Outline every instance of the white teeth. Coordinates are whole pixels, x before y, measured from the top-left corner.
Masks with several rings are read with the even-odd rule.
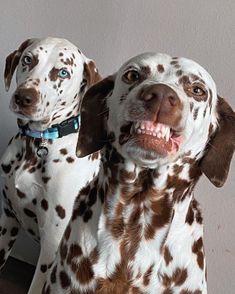
[[[167,129],[167,127],[162,126],[161,130],[162,132],[162,136],[165,137]]]
[[[141,122],[140,128],[143,130],[146,129],[145,126],[144,122]]]
[[[160,125],[158,123],[155,129],[156,132],[159,132],[160,130]]]
[[[168,143],[170,136],[170,128],[169,127],[165,129],[168,129],[166,131],[165,138]]]
[[[143,122],[137,122],[133,125],[132,130],[138,134],[146,134],[159,138],[164,138],[168,142],[172,134],[170,127],[160,123],[158,123],[155,125],[153,125],[153,123],[145,121],[141,121]]]
[[[140,126],[140,122],[136,122],[134,126],[135,130],[139,130],[138,129]]]

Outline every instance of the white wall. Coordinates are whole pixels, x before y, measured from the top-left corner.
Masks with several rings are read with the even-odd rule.
[[[191,0],[144,0],[119,1],[111,0],[20,0],[0,0],[0,132],[0,153],[1,155],[10,137],[16,130],[16,125],[14,117],[8,110],[9,99],[14,87],[10,88],[10,93],[4,93],[3,76],[4,59],[7,54],[12,51],[27,37],[54,36],[65,37],[79,46],[86,55],[95,59],[100,70],[105,75],[114,71],[124,61],[135,54],[147,51],[165,52],[177,56],[183,56],[191,58],[199,62],[210,71],[217,84],[220,94],[228,98],[235,107],[235,47],[235,0],[199,0],[195,1]],[[235,290],[235,236],[234,232],[235,222],[235,193],[234,188],[235,164],[233,163],[229,178],[224,188],[216,189],[205,179],[201,180],[196,193],[202,205],[205,222],[205,236],[208,268],[209,294],[233,294]],[[29,261],[35,260],[37,249],[31,242],[27,248],[28,241],[24,235],[13,253]]]

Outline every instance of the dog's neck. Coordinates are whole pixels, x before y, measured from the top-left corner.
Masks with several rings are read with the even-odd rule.
[[[61,138],[52,140],[53,139],[46,140],[38,138],[34,138],[29,136],[22,136],[23,141],[22,141],[25,147],[25,159],[30,162],[36,158],[37,158],[37,153],[39,149],[42,144],[46,147],[47,151],[47,155],[45,159],[49,156],[53,156],[53,153],[57,150],[65,149],[68,145],[75,150],[70,151],[75,155],[76,142],[77,138],[77,133],[71,133]],[[19,119],[17,120],[19,128],[27,125],[28,129],[39,131],[44,131],[50,128],[54,125],[59,124],[64,121],[72,117],[76,117],[79,113],[80,109],[79,100],[77,97],[69,107],[65,105],[66,110],[62,109],[54,113],[48,121],[31,121]],[[73,146],[70,142],[74,142]]]
[[[102,164],[102,171],[98,182],[103,185],[105,193],[104,212],[108,218],[110,216],[109,212],[114,211],[121,207],[126,209],[128,207],[139,207],[141,212],[146,212],[151,215],[159,215],[159,220],[162,218],[169,222],[175,204],[183,200],[187,197],[192,196],[192,191],[201,174],[197,161],[188,153],[180,157],[174,162],[155,169],[141,168],[134,163],[125,159],[117,152],[115,148],[111,146],[107,146],[103,151]]]

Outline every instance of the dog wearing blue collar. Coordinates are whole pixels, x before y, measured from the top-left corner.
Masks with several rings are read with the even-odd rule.
[[[1,171],[4,183],[3,188],[2,214],[0,220],[0,269],[4,266],[21,227],[35,240],[40,243],[41,249],[34,277],[28,293],[33,294],[40,293],[45,280],[45,275],[53,260],[62,236],[71,215],[74,201],[82,187],[97,174],[99,166],[99,153],[85,158],[77,158],[75,152],[80,122],[80,106],[83,95],[90,86],[100,80],[100,76],[94,62],[86,57],[77,47],[65,39],[50,38],[42,39],[29,39],[22,43],[19,48],[7,57],[4,75],[6,90],[9,89],[13,75],[16,69],[16,89],[11,97],[10,108],[16,115],[19,129],[17,135],[12,138],[1,160]]]

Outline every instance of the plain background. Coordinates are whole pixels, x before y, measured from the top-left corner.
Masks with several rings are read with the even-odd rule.
[[[2,154],[10,137],[17,131],[14,115],[8,110],[9,100],[14,88],[14,83],[8,94],[4,91],[3,76],[5,57],[18,47],[20,43],[29,37],[37,37],[54,36],[67,38],[74,43],[88,56],[95,60],[103,76],[113,72],[128,58],[145,51],[152,51],[168,53],[174,56],[183,56],[193,59],[205,67],[215,79],[220,95],[227,97],[231,104],[235,107],[235,4],[234,0],[180,0],[176,1],[168,0],[133,0],[129,1],[101,0],[19,0],[0,1],[0,154]],[[223,188],[217,189],[211,185],[207,179],[201,179],[196,192],[197,197],[201,203],[204,216],[205,232],[205,242],[208,270],[209,294],[235,294],[235,194],[234,187],[235,167],[234,160],[228,180]],[[14,249],[14,255],[29,262],[35,262],[39,248],[23,234]]]

